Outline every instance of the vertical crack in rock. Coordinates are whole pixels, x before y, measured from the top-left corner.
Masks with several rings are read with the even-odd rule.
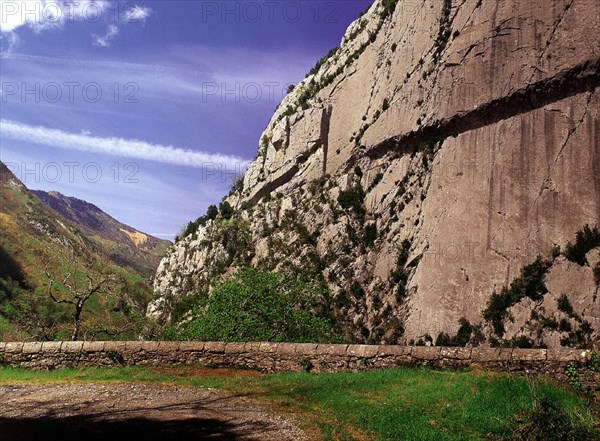
[[[325,108],[322,115],[320,132],[321,142],[323,153],[322,175],[326,175],[329,143],[329,134],[331,117],[333,109],[331,105]]]
[[[539,199],[547,188],[546,184],[552,180],[552,175],[555,168],[558,162],[563,155],[564,150],[568,145],[570,141],[573,136],[578,130],[585,120],[587,116],[590,103],[595,93],[591,92],[588,95],[585,106],[580,119],[568,130],[565,139],[555,157],[553,162],[549,165],[546,179],[542,183],[541,187],[537,196],[534,202],[534,206],[537,205]]]

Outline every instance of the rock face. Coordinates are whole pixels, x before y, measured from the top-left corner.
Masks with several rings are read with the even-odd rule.
[[[198,232],[179,241],[162,261],[156,276],[154,314],[168,313],[177,299],[205,292],[211,278],[247,264],[278,270],[315,271],[330,286],[332,310],[346,326],[347,337],[372,342],[403,343],[443,332],[455,334],[463,317],[490,333],[482,315],[493,293],[509,285],[538,254],[548,255],[554,246],[565,246],[585,224],[600,224],[600,3],[586,0],[557,0],[553,2],[426,0],[411,2],[378,1],[348,29],[339,49],[328,55],[282,102],[262,137],[257,157],[245,174],[243,190],[225,198],[235,209],[234,219],[209,221]],[[558,295],[567,294],[580,314],[594,328],[593,339],[600,334],[599,286],[594,280],[592,258],[583,267],[556,256],[545,277],[549,292],[542,301],[551,304]],[[536,337],[526,325],[525,304],[510,309],[514,323],[506,326],[506,338],[523,335]],[[559,346],[558,334],[544,343]],[[232,237],[239,246],[231,248]],[[512,309],[522,307],[520,316]]]

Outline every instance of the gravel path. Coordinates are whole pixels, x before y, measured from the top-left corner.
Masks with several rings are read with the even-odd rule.
[[[141,440],[181,441],[202,439],[217,440],[267,440],[280,441],[309,439],[294,422],[268,412],[261,404],[249,399],[220,391],[204,388],[117,383],[91,384],[62,384],[0,386],[0,440],[5,441],[55,440],[102,441]]]

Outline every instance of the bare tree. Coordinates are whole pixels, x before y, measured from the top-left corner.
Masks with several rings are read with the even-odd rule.
[[[46,267],[44,272],[49,281],[48,290],[48,294],[51,300],[58,304],[65,304],[74,306],[73,317],[73,330],[71,338],[75,342],[79,337],[82,313],[87,302],[96,294],[107,294],[114,280],[113,275],[93,275],[90,269],[93,265],[88,265],[88,268],[81,268],[76,265],[73,257],[69,264],[67,272],[62,278],[58,278],[51,274]],[[57,285],[61,285],[65,289],[58,289]]]

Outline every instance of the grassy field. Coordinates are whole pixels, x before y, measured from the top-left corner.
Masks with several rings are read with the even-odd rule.
[[[59,370],[48,372],[34,372],[0,367],[0,384],[55,382],[138,382],[210,387],[226,390],[272,403],[275,411],[293,415],[313,433],[319,433],[325,440],[400,439],[437,440],[492,439],[595,439],[598,421],[595,411],[586,405],[586,400],[561,387],[544,380],[531,381],[524,378],[490,372],[437,370],[422,368],[408,368],[360,373],[315,374],[301,373],[289,373],[262,375],[244,371],[214,371],[197,367],[186,367],[163,369],[134,367],[136,368]]]

